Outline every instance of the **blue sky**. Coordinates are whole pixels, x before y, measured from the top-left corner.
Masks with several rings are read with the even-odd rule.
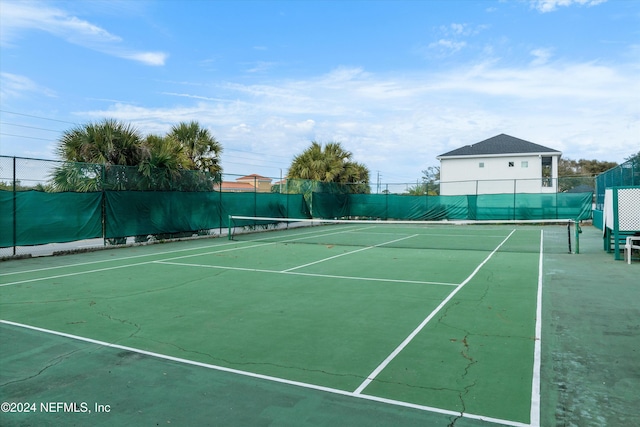
[[[170,1],[0,1],[0,155],[55,159],[57,140],[63,132],[79,124],[113,118],[132,124],[144,134],[163,134],[182,121],[196,120],[210,131],[223,146],[222,163],[225,173],[283,176],[294,157],[314,142],[339,142],[384,183],[417,182],[425,168],[438,165],[437,155],[504,133],[562,151],[565,158],[621,161],[640,150],[640,0],[379,1]]]

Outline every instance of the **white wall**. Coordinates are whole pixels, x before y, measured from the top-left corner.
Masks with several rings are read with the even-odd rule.
[[[493,157],[459,157],[448,159],[441,159],[440,180],[440,194],[445,195],[517,193],[540,193],[555,192],[557,188],[557,176],[558,154],[553,155],[551,187],[542,187],[542,155],[521,155],[511,154]],[[482,162],[485,167],[479,167]],[[512,162],[513,166],[508,165]]]

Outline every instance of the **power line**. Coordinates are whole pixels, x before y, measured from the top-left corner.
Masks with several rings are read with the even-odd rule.
[[[14,126],[18,127],[34,129],[39,130],[47,131],[59,133],[61,132],[60,130],[56,130],[43,128],[31,126],[17,124],[5,122],[0,121],[0,124],[5,125]]]
[[[0,135],[7,136],[23,138],[39,140],[47,141],[52,142],[52,139],[50,138],[42,138],[34,137],[19,135],[11,134],[0,132]]]
[[[253,161],[267,161],[263,158],[250,158],[229,154],[225,155],[224,152],[221,157],[230,157],[235,159],[239,159]],[[274,161],[271,163],[278,164],[288,164],[287,162],[279,161]]]
[[[57,122],[70,124],[77,125],[77,123],[55,119],[39,116],[21,113],[14,112],[0,109],[0,112],[10,114],[18,115],[28,117]]]
[[[252,151],[235,149],[227,148],[222,148],[226,151],[235,151],[252,154],[263,156],[278,157],[289,159],[292,157],[290,156],[284,156],[272,154],[262,153]]]
[[[10,114],[22,116],[63,123],[69,124],[78,125],[77,123],[34,115],[16,112],[0,109],[0,112]],[[284,156],[272,154],[256,152],[245,150],[236,149],[228,148],[224,148],[225,151],[234,151],[248,153],[263,156],[277,157],[289,159],[291,156]],[[26,128],[48,131],[61,133],[63,131],[30,126],[17,124],[5,122],[3,120],[0,124],[15,126]],[[2,135],[8,136],[21,137],[35,139],[39,138],[7,134]]]

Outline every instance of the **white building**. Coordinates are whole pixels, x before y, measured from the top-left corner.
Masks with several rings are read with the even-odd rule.
[[[555,193],[558,187],[558,161],[562,152],[504,134],[500,134],[492,138],[445,153],[437,157],[440,162],[440,195],[451,195],[518,193]]]

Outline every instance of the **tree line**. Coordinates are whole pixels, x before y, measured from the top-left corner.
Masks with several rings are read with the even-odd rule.
[[[52,178],[53,191],[96,191],[104,189],[113,189],[211,191],[221,180],[222,168],[220,158],[223,148],[213,135],[196,121],[182,122],[175,126],[165,135],[142,135],[134,126],[111,119],[106,119],[100,122],[81,125],[64,132],[59,141],[56,151],[64,163],[55,169]],[[348,184],[352,192],[369,192],[369,171],[365,165],[352,160],[352,153],[346,150],[337,142],[322,144],[312,141],[310,147],[294,157],[287,176],[289,180],[311,180],[327,183]]]
[[[221,182],[222,167],[220,157],[223,151],[222,144],[205,128],[196,121],[182,122],[174,126],[164,135],[144,135],[131,125],[112,119],[105,119],[99,122],[79,125],[62,133],[55,151],[64,162],[54,169],[50,186],[39,188],[49,191],[99,191],[105,189],[211,191]],[[310,146],[301,153],[294,156],[288,171],[289,190],[296,192],[303,181],[341,185],[342,190],[354,193],[370,193],[370,171],[364,164],[354,161],[352,153],[344,149],[339,142],[319,143],[313,140]],[[590,178],[619,165],[614,162],[582,159],[576,160],[560,158],[558,166],[560,180],[559,191],[565,191],[579,185],[585,177]],[[422,171],[421,181],[406,190],[409,195],[439,195],[440,167],[432,166]],[[624,160],[640,159],[640,152]]]

